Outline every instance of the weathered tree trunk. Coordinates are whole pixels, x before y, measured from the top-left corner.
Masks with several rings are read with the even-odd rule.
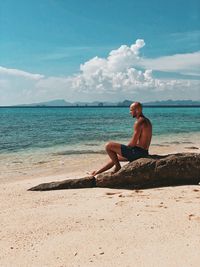
[[[62,189],[87,188],[94,187],[121,188],[143,188],[161,186],[166,186],[184,184],[198,184],[200,181],[200,154],[188,153],[183,154],[175,154],[164,156],[153,155],[146,158],[142,158],[125,165],[121,170],[114,174],[108,173],[99,174],[96,178],[92,176],[82,178],[78,179],[70,179],[63,181],[59,182],[53,182],[41,184],[37,186],[31,188],[28,190],[35,191],[55,190]]]

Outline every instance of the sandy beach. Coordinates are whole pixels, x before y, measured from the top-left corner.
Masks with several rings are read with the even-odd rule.
[[[124,190],[100,188],[36,192],[27,191],[27,189],[39,183],[87,176],[87,172],[97,168],[105,162],[106,155],[100,154],[90,154],[92,155],[68,156],[60,156],[53,160],[38,159],[17,157],[6,163],[1,157],[0,192],[0,222],[1,226],[0,233],[0,266],[10,267],[35,266],[69,267],[82,266],[165,266],[199,266],[200,260],[200,185],[156,188],[143,190]],[[151,153],[157,153],[192,152],[199,153],[199,149],[189,148],[175,144],[167,147],[151,147]]]
[[[182,1],[136,1],[130,0],[120,1],[28,0],[0,0],[0,267],[200,267],[200,0]],[[119,163],[116,154],[120,155],[119,160],[134,161],[129,165],[128,161]],[[97,175],[106,169],[108,173]]]

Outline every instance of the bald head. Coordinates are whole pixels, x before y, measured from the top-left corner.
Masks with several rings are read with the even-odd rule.
[[[142,104],[138,102],[133,102],[130,106],[130,113],[131,113],[133,117],[137,117],[141,115],[142,113]]]
[[[133,107],[136,109],[140,110],[141,112],[142,110],[142,104],[139,102],[133,102],[130,106],[130,108]]]

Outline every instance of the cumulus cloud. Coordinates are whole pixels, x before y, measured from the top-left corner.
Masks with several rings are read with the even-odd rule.
[[[85,75],[94,73],[99,70],[103,70],[106,74],[106,72],[118,72],[123,71],[137,63],[140,60],[139,55],[140,50],[145,44],[144,40],[140,39],[138,39],[135,44],[131,45],[130,47],[126,45],[122,45],[117,49],[110,52],[107,58],[103,58],[95,57],[92,59],[88,61],[83,64],[81,64],[80,69]]]
[[[199,98],[199,93],[200,81],[197,79],[177,79],[171,78],[165,79],[157,78],[154,74],[154,70],[159,70],[165,72],[173,72],[194,75],[199,75],[200,52],[167,56],[153,59],[140,57],[140,51],[145,45],[144,39],[138,39],[135,43],[129,46],[123,45],[109,53],[107,57],[103,58],[97,56],[80,65],[80,72],[71,76],[59,77],[46,77],[40,74],[33,74],[25,71],[0,67],[0,79],[1,95],[4,90],[4,100],[7,93],[10,103],[27,103],[43,101],[56,98],[64,98],[69,101],[92,101],[96,100],[105,101],[110,101],[112,96],[112,101],[117,101],[128,98],[133,99],[137,99],[140,101],[147,101],[155,99],[166,99],[170,98],[175,99],[181,99],[185,98],[192,99]]]
[[[170,88],[180,87],[180,83],[185,88],[191,87],[191,82],[186,80],[164,79],[157,79],[153,77],[152,70],[169,71],[191,74],[191,73],[196,74],[199,72],[199,52],[190,54],[169,56],[156,59],[145,59],[140,56],[140,49],[145,46],[144,40],[138,39],[135,43],[130,46],[124,45],[121,46],[117,49],[110,52],[107,58],[103,58],[95,57],[80,66],[80,74],[71,77],[71,86],[76,90],[87,93],[95,91],[99,94],[101,93],[134,92],[138,90],[143,90],[147,89],[153,91],[170,90]]]
[[[134,45],[133,43],[130,47],[126,45],[122,45],[117,49],[110,52],[107,58],[103,58],[95,57],[80,66],[80,74],[71,77],[71,83],[73,88],[75,89],[87,91],[94,90],[103,92],[104,91],[116,91],[117,89],[128,90],[135,86],[145,86],[145,83],[152,80],[150,69],[143,72],[137,70],[132,66],[139,65],[140,59],[139,54],[140,50],[145,44],[144,40],[138,39]]]
[[[38,80],[44,77],[44,75],[38,74],[34,74],[24,71],[16,69],[5,68],[5,67],[0,66],[0,75],[4,75],[5,77],[5,75],[12,76],[21,77],[29,79]]]

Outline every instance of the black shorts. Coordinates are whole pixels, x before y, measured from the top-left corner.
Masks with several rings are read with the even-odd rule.
[[[121,144],[121,153],[123,157],[127,158],[130,162],[140,158],[148,156],[148,150],[146,150],[140,147],[136,146],[133,147],[129,146],[128,146]]]

